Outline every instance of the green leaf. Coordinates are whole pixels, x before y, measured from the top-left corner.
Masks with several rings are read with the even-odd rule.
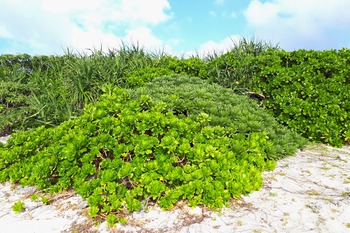
[[[166,189],[166,187],[162,182],[157,180],[152,180],[146,188],[148,193],[151,195],[153,200],[157,199],[160,195],[161,196]]]
[[[21,212],[25,210],[25,205],[22,201],[18,201],[14,203],[12,207],[12,210],[16,213],[14,214],[19,214]]]
[[[128,196],[127,196],[125,200],[126,204],[126,206],[129,212],[139,211],[141,209],[142,205],[142,204],[139,200],[132,198],[134,197]]]
[[[109,227],[114,227],[115,225],[118,221],[118,220],[117,216],[113,214],[109,214],[109,216],[108,214],[106,220]]]

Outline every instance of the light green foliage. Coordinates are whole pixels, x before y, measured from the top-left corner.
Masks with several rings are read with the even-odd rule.
[[[37,194],[33,194],[30,198],[31,201],[35,201],[39,199],[38,195]]]
[[[50,204],[50,199],[47,197],[42,197],[41,200],[42,203],[43,201],[43,204],[48,205]]]
[[[41,189],[46,189],[51,192],[58,192],[72,187],[89,202],[91,217],[108,216],[110,226],[120,220],[110,215],[123,211],[138,211],[150,201],[156,202],[164,209],[170,209],[180,200],[187,200],[190,206],[202,205],[219,208],[226,204],[231,198],[250,193],[261,188],[262,182],[261,172],[274,168],[275,162],[267,158],[266,148],[272,147],[265,132],[252,132],[244,136],[233,137],[224,127],[208,125],[211,117],[203,113],[197,120],[189,117],[179,116],[168,110],[166,103],[154,100],[146,95],[131,99],[130,94],[125,90],[116,88],[111,95],[105,93],[95,105],[90,104],[86,106],[83,114],[73,120],[67,121],[56,127],[46,129],[42,127],[33,130],[15,134],[0,150],[0,183],[8,180],[24,185],[35,185]]]
[[[208,70],[206,61],[203,60],[198,57],[191,57],[186,59],[182,58],[175,57],[169,56],[164,56],[159,59],[157,63],[155,63],[155,67],[169,70],[176,74],[200,77],[204,79],[207,79],[209,74],[207,70]]]
[[[109,214],[106,219],[108,226],[113,227],[114,227],[114,225],[118,222],[118,218],[113,214]]]
[[[25,205],[22,201],[18,200],[20,201],[15,202],[13,206],[12,205],[12,210],[17,214],[18,214],[24,210],[25,209]]]

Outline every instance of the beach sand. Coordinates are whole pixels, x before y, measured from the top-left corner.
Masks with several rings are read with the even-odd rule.
[[[304,233],[308,232],[341,233],[350,232],[350,146],[337,149],[321,144],[314,144],[293,156],[279,160],[277,166],[274,171],[264,173],[264,183],[262,189],[238,200],[232,200],[229,207],[223,208],[220,212],[212,211],[205,207],[188,208],[185,203],[179,203],[173,210],[164,212],[158,206],[152,206],[145,210],[128,215],[128,223],[124,225],[117,224],[114,228],[109,228],[106,222],[97,225],[87,217],[88,209],[87,202],[73,192],[64,192],[54,196],[50,196],[40,192],[33,187],[22,187],[8,183],[0,184],[0,233],[18,233],[93,232],[173,232],[208,233],[249,232]],[[26,205],[23,212],[15,214],[12,209],[13,204],[20,200]],[[49,206],[38,200],[34,201],[29,199],[34,193],[41,197],[47,197],[50,201]]]

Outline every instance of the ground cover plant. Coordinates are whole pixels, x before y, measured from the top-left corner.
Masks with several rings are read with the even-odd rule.
[[[266,153],[270,159],[277,159],[294,154],[296,150],[306,144],[306,140],[277,123],[273,117],[266,112],[261,110],[255,103],[246,96],[235,95],[231,89],[224,88],[218,85],[209,83],[196,77],[179,76],[175,75],[155,79],[144,86],[135,90],[130,90],[130,94],[139,97],[142,95],[150,95],[155,100],[167,103],[167,109],[177,115],[188,116],[194,119],[203,113],[208,114],[210,121],[207,125],[224,127],[226,131],[233,137],[251,134],[257,132],[267,132],[268,141],[274,146],[266,147]]]
[[[118,217],[122,213],[136,211],[147,207],[147,203],[156,202],[164,209],[170,209],[180,200],[186,200],[190,206],[204,205],[218,209],[229,202],[230,198],[248,194],[261,188],[262,182],[261,172],[275,168],[276,162],[266,154],[275,146],[269,141],[266,131],[246,132],[236,132],[235,136],[223,127],[210,125],[211,116],[203,112],[191,117],[174,113],[177,109],[169,108],[166,103],[145,95],[135,98],[126,89],[111,89],[95,104],[87,104],[82,115],[72,120],[66,121],[56,127],[50,128],[40,127],[32,130],[14,134],[6,145],[0,144],[0,182],[9,181],[25,185],[33,185],[51,192],[57,192],[72,188],[89,201],[91,217],[107,217],[110,222],[125,221]],[[242,98],[234,94],[233,98]],[[244,104],[239,108],[243,108],[248,104]]]
[[[118,221],[124,222],[123,214],[145,208],[151,203],[158,203],[163,209],[171,209],[178,200],[185,200],[190,205],[205,205],[215,208],[224,206],[229,199],[258,190],[262,185],[261,172],[273,169],[276,160],[293,154],[307,143],[306,139],[340,146],[350,139],[350,86],[350,53],[348,49],[327,51],[300,51],[286,52],[268,43],[243,40],[229,52],[201,58],[194,56],[186,59],[164,54],[149,54],[137,46],[109,52],[93,51],[89,54],[74,54],[68,51],[64,56],[48,56],[6,55],[0,56],[0,135],[11,133],[15,130],[24,131],[13,135],[6,145],[0,144],[0,182],[9,180],[23,185],[34,185],[53,193],[72,188],[88,200],[91,216],[106,218],[111,225]],[[249,93],[254,93],[260,97],[259,101],[252,100]]]
[[[254,87],[252,84],[252,89],[259,93],[263,93],[266,98],[260,103],[264,108],[269,109],[278,121],[312,141],[327,143],[333,146],[340,147],[346,142],[350,142],[350,71],[349,67],[350,63],[350,49],[343,49],[341,50],[315,51],[297,50],[299,51],[288,52],[281,50],[270,50],[263,55],[258,57],[255,62],[258,68],[254,76]]]

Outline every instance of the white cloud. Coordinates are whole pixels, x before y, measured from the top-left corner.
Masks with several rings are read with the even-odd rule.
[[[214,3],[218,5],[223,5],[225,1],[226,0],[214,0]]]
[[[58,1],[54,0],[42,0],[40,4],[41,8],[49,12],[54,13],[71,13],[72,11],[87,10],[91,10],[98,9],[102,3],[106,1],[82,0],[73,0],[75,1],[67,0],[62,0]]]
[[[235,43],[238,43],[242,37],[238,35],[230,35],[222,40],[218,42],[217,42],[210,40],[200,45],[198,49],[195,51],[191,51],[186,53],[187,56],[195,56],[197,55],[201,57],[205,57],[212,54],[217,53],[215,54],[220,54],[224,53],[228,51],[233,47],[234,47]]]
[[[123,0],[121,8],[115,16],[114,18],[120,20],[134,21],[145,22],[149,23],[156,24],[163,22],[171,18],[171,15],[167,15],[163,10],[170,10],[170,5],[167,0]]]
[[[166,21],[172,17],[172,14],[166,12],[171,8],[167,0],[94,0],[31,0],[30,2],[25,0],[1,0],[0,15],[0,39],[5,39],[10,41],[13,53],[19,53],[24,52],[36,54],[46,54],[63,53],[64,48],[71,47],[74,49],[89,48],[100,48],[101,44],[105,48],[118,48],[121,42],[133,37],[145,43],[145,47],[151,47],[157,44],[162,44],[160,39],[156,38],[152,33],[151,27]],[[146,46],[147,42],[151,44]]]
[[[280,42],[281,47],[290,50],[301,48],[323,49],[343,47],[350,35],[348,28],[350,24],[350,15],[347,9],[350,9],[350,1],[346,0],[336,0],[332,1],[324,0],[292,0],[273,0],[267,1],[253,0],[244,13],[249,27],[255,31],[255,37],[270,39],[276,42]]]
[[[269,2],[262,3],[258,0],[253,0],[250,4],[245,14],[248,20],[249,24],[255,27],[259,27],[270,23],[276,22],[277,15],[279,10],[277,5]]]
[[[161,40],[152,34],[152,32],[149,28],[145,27],[137,27],[139,28],[135,28],[126,30],[127,33],[125,37],[123,37],[123,41],[128,41],[135,45],[137,44],[142,48],[143,48],[148,51],[153,51],[161,49],[161,50],[164,49],[164,52],[171,52],[170,46],[166,44]]]
[[[91,24],[103,23],[107,21],[121,21],[128,24],[136,23],[149,24],[157,24],[165,21],[172,17],[167,14],[163,11],[170,9],[170,5],[167,0],[150,0],[146,1],[140,0],[98,0],[100,1],[92,0],[77,0],[73,1],[69,0],[63,0],[59,1],[55,0],[43,0],[41,5],[44,10],[54,13],[64,13]]]

